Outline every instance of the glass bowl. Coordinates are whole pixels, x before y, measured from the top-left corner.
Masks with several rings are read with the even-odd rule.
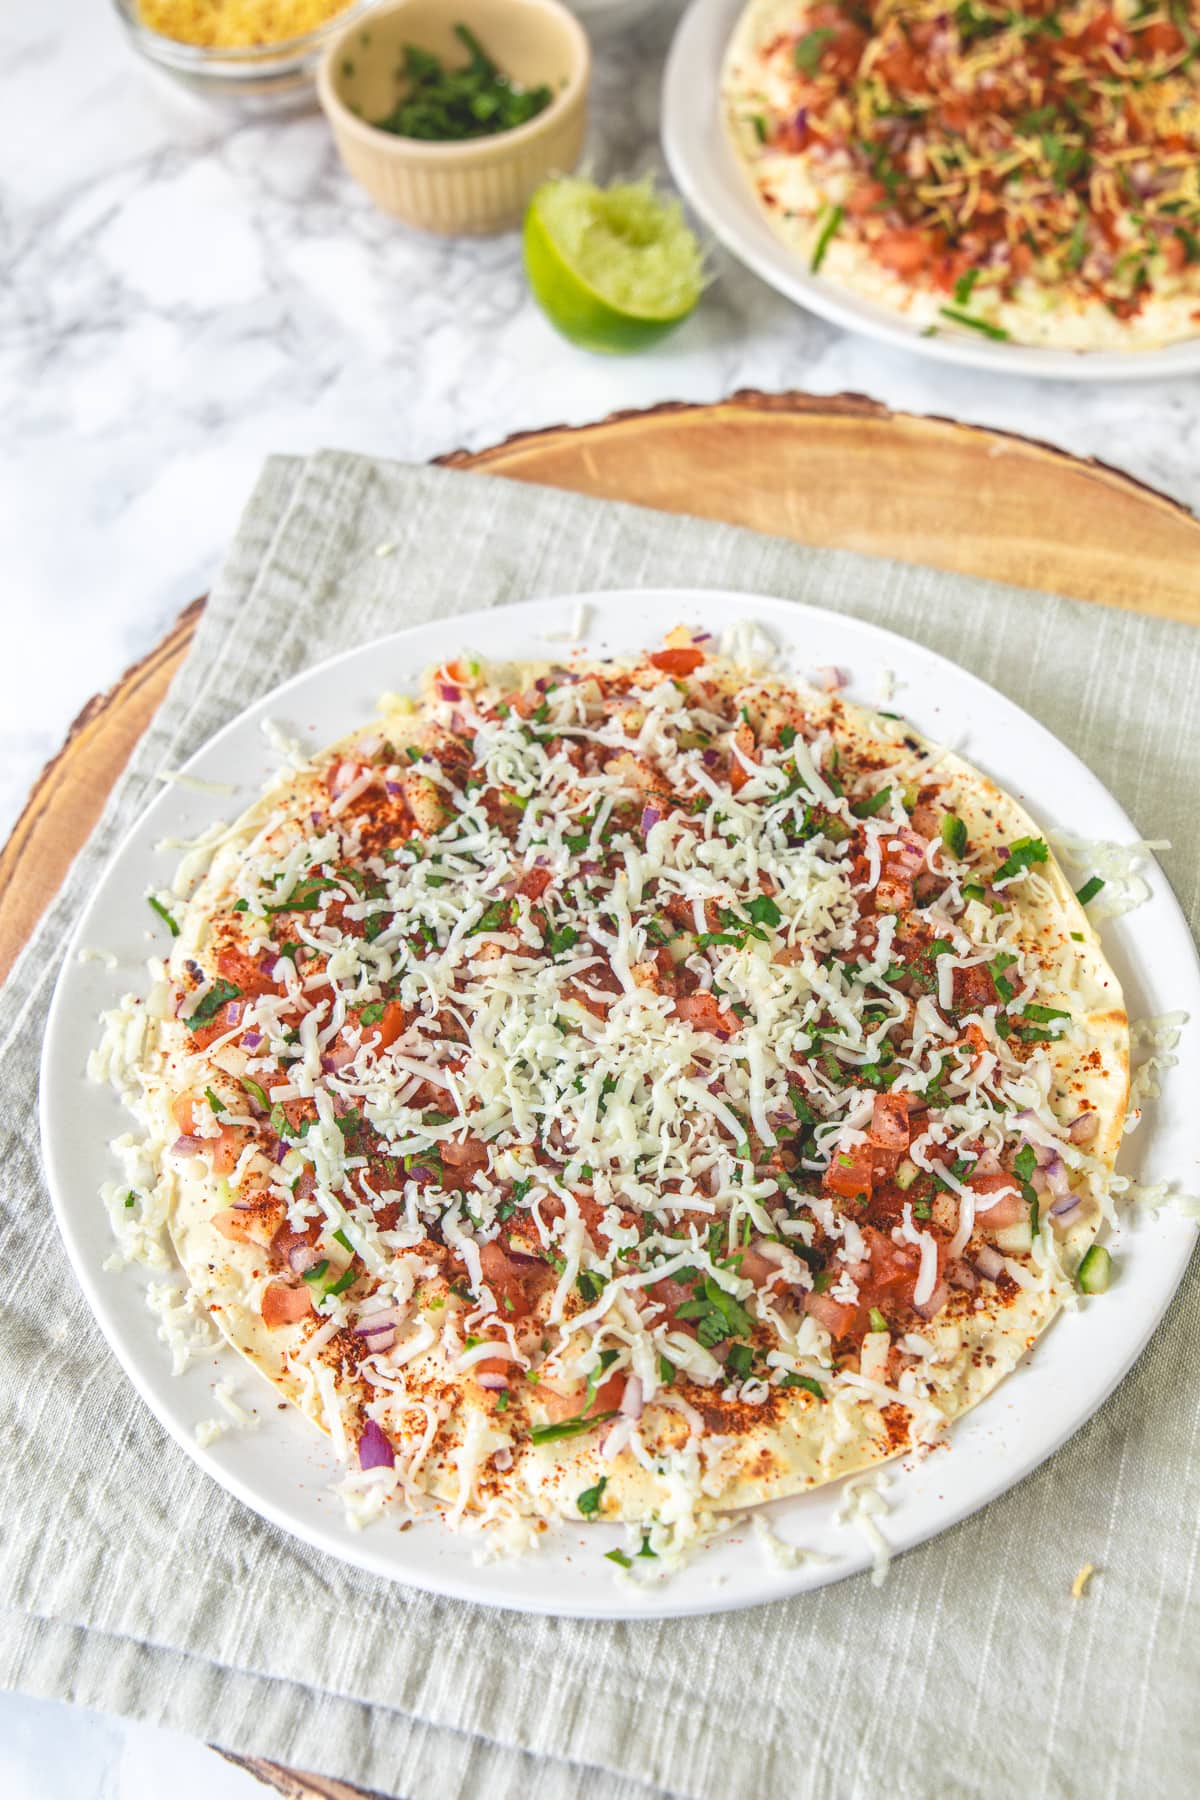
[[[173,77],[197,94],[227,102],[240,103],[246,110],[269,111],[315,105],[315,71],[325,48],[348,24],[370,13],[377,0],[352,0],[324,22],[298,37],[262,45],[230,47],[199,46],[169,38],[145,25],[138,14],[137,0],[112,0],[129,42],[151,65]]]

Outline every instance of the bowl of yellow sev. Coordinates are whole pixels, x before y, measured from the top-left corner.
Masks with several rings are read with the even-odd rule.
[[[134,48],[150,63],[200,93],[222,100],[240,101],[253,110],[283,109],[313,104],[316,67],[326,46],[345,26],[370,11],[375,0],[114,0],[116,11]]]

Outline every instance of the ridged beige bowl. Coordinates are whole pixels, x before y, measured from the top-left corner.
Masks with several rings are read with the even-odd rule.
[[[491,233],[517,225],[535,188],[552,173],[569,173],[579,160],[585,128],[590,55],[587,37],[573,14],[555,0],[398,0],[368,13],[329,45],[318,72],[318,93],[346,167],[382,209],[421,229],[445,235]],[[402,64],[405,44],[414,44],[454,65],[464,62],[464,50],[452,27],[460,22],[469,28],[503,71],[526,87],[548,84],[556,97],[539,115],[515,129],[467,142],[435,143],[400,137],[368,122],[389,115],[403,93]]]

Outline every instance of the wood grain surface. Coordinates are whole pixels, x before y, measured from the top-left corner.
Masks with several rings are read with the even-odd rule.
[[[437,460],[446,465],[743,525],[806,543],[888,556],[1200,624],[1200,524],[1185,508],[1114,470],[1029,440],[937,419],[897,414],[861,397],[745,392],[711,405],[669,405],[611,417],[594,425],[526,433],[481,452],[458,451]],[[103,803],[186,655],[203,603],[188,606],[162,644],[80,712],[61,751],[43,770],[0,858],[0,974],[2,978],[95,823]],[[258,1758],[228,1757],[289,1800],[361,1800],[363,1791],[331,1778],[294,1771]]]

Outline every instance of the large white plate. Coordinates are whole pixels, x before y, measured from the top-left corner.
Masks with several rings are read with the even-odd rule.
[[[268,1388],[227,1349],[174,1378],[152,1317],[139,1300],[148,1276],[141,1268],[104,1272],[113,1245],[97,1186],[115,1173],[107,1144],[129,1124],[113,1094],[84,1078],[99,1011],[142,984],[151,939],[166,948],[144,896],[170,876],[177,853],[155,852],[163,836],[191,836],[244,808],[277,765],[260,726],[273,719],[313,751],[371,718],[382,690],[414,691],[423,669],[466,648],[494,657],[561,655],[579,599],[529,602],[421,626],[342,655],[286,683],[231,723],[187,764],[188,774],[237,787],[233,796],[168,786],[131,831],[78,924],[53,998],[42,1064],[42,1144],[59,1226],[94,1314],[130,1378],[166,1429],[211,1477],[275,1524],[351,1563],[419,1587],[517,1609],[600,1617],[686,1614],[747,1606],[859,1572],[871,1558],[856,1528],[835,1523],[841,1484],[770,1507],[781,1535],[831,1559],[787,1571],[768,1565],[750,1531],[738,1530],[665,1584],[632,1594],[600,1553],[622,1541],[617,1527],[562,1527],[535,1557],[476,1566],[477,1545],[433,1524],[402,1533],[387,1524],[353,1532],[326,1484],[337,1472],[323,1440],[294,1410],[278,1411]],[[896,676],[896,706],[935,739],[955,744],[1028,806],[1043,828],[1065,827],[1090,837],[1129,842],[1135,828],[1095,777],[1044,728],[987,685],[924,648],[865,623],[786,602],[706,590],[656,590],[588,595],[586,644],[599,653],[636,651],[682,620],[721,631],[739,618],[762,622],[781,648],[784,665],[800,673],[833,663],[851,673],[850,695],[873,704],[885,669]],[[1170,1302],[1194,1241],[1194,1228],[1169,1211],[1114,1243],[1120,1275],[1109,1294],[1053,1325],[1032,1359],[953,1429],[950,1450],[892,1466],[886,1535],[898,1551],[941,1531],[1020,1480],[1083,1423],[1130,1367]],[[1183,917],[1163,875],[1151,868],[1152,899],[1104,932],[1132,1017],[1200,1007],[1196,956]],[[1200,1059],[1190,1041],[1162,1100],[1131,1141],[1134,1168],[1148,1179],[1190,1177],[1198,1149],[1194,1094],[1200,1087]],[[232,1369],[260,1412],[260,1428],[199,1448],[193,1428],[216,1412],[211,1388]],[[78,957],[81,947],[110,949],[120,959],[117,970]]]
[[[935,336],[922,336],[919,328],[891,310],[854,295],[811,271],[771,233],[729,144],[720,117],[720,73],[727,42],[746,0],[694,0],[677,28],[666,65],[662,93],[662,141],[671,172],[686,200],[727,250],[787,297],[843,328],[863,332],[920,355],[996,373],[1106,382],[1176,377],[1200,371],[1200,338],[1158,350],[1131,353],[1054,350],[995,342],[947,327]]]

